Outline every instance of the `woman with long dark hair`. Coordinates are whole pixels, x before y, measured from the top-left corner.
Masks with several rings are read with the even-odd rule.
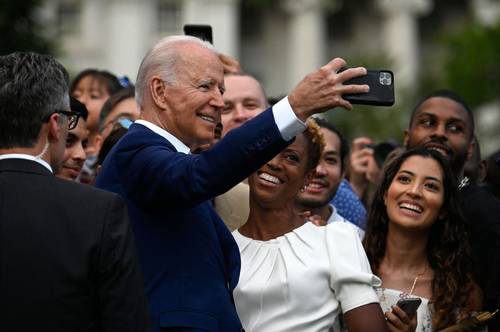
[[[398,299],[408,297],[418,297],[422,299],[417,318],[417,331],[437,331],[453,324],[481,308],[480,292],[471,278],[471,266],[464,222],[458,201],[458,189],[456,180],[448,163],[439,152],[425,149],[415,149],[403,152],[388,164],[371,206],[368,219],[364,244],[373,272],[382,279],[382,288],[378,289],[379,298],[384,311],[395,305]],[[387,318],[394,318],[391,313],[386,313]]]

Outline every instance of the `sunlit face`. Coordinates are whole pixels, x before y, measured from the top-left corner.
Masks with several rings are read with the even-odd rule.
[[[85,120],[80,118],[76,127],[68,132],[68,133],[62,166],[56,176],[70,180],[75,180],[79,174],[86,158],[85,150],[88,143],[88,132]]]
[[[225,77],[225,81],[226,91],[223,97],[224,101],[224,109],[222,112],[223,136],[229,131],[240,126],[247,121],[264,111],[268,105],[260,85],[253,77],[247,76],[230,75]]]
[[[270,207],[273,206],[281,207],[288,203],[293,203],[296,195],[300,188],[304,186],[307,177],[306,172],[308,155],[307,154],[306,138],[302,135],[298,135],[294,142],[249,177],[250,193],[253,200],[262,205]]]
[[[423,102],[413,117],[413,121],[409,132],[405,133],[405,143],[408,148],[412,148],[422,146],[437,150],[450,161],[455,172],[459,174],[472,150],[472,131],[470,118],[466,110],[458,103],[448,98],[440,97],[434,97]]]
[[[309,208],[319,208],[328,204],[335,194],[343,177],[342,167],[342,163],[340,155],[341,142],[337,134],[325,128],[320,128],[325,141],[325,145],[321,155],[320,161],[315,169],[314,176],[310,181],[304,192],[299,192],[297,196],[298,203]]]
[[[182,62],[178,64],[178,70],[175,83],[165,85],[165,97],[166,109],[160,113],[161,126],[191,148],[196,148],[204,144],[211,143],[214,138],[214,131],[224,105],[222,97],[224,90],[223,66],[215,53],[198,45],[190,43],[180,47],[182,54]]]
[[[413,229],[428,230],[432,225],[441,216],[444,197],[443,172],[438,162],[430,157],[415,156],[411,156],[403,162],[400,168],[396,174],[384,196],[384,200],[389,220],[390,227],[397,227],[405,229]]]
[[[98,130],[99,122],[99,117],[102,106],[109,97],[109,94],[104,86],[91,75],[87,75],[80,80],[72,94],[74,98],[75,98],[85,105],[88,111],[87,128],[93,132]]]

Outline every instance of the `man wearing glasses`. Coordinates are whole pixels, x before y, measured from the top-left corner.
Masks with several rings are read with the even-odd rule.
[[[68,115],[69,129],[61,169],[55,174],[59,177],[65,179],[74,181],[79,175],[87,156],[85,151],[88,143],[88,135],[87,122],[88,112],[85,105],[78,101],[77,99],[70,96],[70,102],[71,114]]]
[[[55,177],[62,164],[68,131],[77,128],[81,114],[70,110],[68,91],[68,73],[53,57],[29,53],[14,53],[0,57],[0,304],[1,310],[0,331],[149,331],[145,296],[126,209],[122,201],[116,195]]]

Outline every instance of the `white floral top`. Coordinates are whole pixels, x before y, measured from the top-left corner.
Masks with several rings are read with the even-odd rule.
[[[425,298],[421,297],[422,302],[417,311],[417,325],[416,332],[432,332],[432,319],[429,307],[429,300]],[[383,312],[391,311],[391,306],[396,304],[400,300],[402,296],[402,292],[398,290],[391,289],[385,288],[376,288],[376,292],[379,298],[380,302]],[[418,297],[417,295],[412,297]]]

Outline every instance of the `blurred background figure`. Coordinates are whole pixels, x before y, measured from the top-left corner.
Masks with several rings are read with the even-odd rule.
[[[370,200],[370,194],[373,190],[373,186],[377,184],[381,175],[381,169],[389,153],[399,145],[392,141],[385,141],[375,145],[369,137],[360,137],[353,140],[351,147],[351,153],[349,157],[349,182],[355,192],[365,204],[365,207]]]
[[[487,161],[482,159],[481,154],[480,144],[476,136],[474,136],[473,141],[474,146],[473,147],[472,153],[469,159],[465,162],[464,169],[464,175],[472,182],[481,185],[484,180],[486,176],[487,168]]]
[[[109,97],[103,105],[99,117],[99,132],[96,138],[96,150],[98,154],[105,139],[106,139],[119,119],[128,119],[133,122],[139,118],[140,114],[135,99],[135,87],[131,85],[122,89]]]
[[[233,73],[225,75],[224,81],[226,90],[223,96],[224,100],[224,108],[221,114],[221,119],[223,127],[222,136],[224,136],[231,130],[237,128],[250,119],[251,119],[269,107],[266,95],[260,83],[251,75],[243,73]]]
[[[224,103],[224,108],[221,113],[222,133],[223,138],[229,132],[261,113],[268,107],[267,98],[263,89],[259,82],[251,75],[244,73],[230,73],[225,75],[224,80],[226,90],[223,95]],[[246,180],[234,187],[224,194],[219,196],[214,199],[214,205],[215,209],[228,228],[232,230],[236,229],[244,224],[248,218],[249,208],[249,189]]]
[[[97,166],[96,162],[98,151],[97,138],[99,131],[99,122],[101,110],[104,104],[109,97],[123,88],[122,84],[118,78],[109,71],[90,68],[82,71],[76,75],[71,84],[70,89],[70,94],[81,102],[87,107],[88,113],[87,128],[89,132],[88,143],[86,151],[87,155],[87,159],[78,178],[79,182],[87,184],[93,184],[95,180],[95,170]]]
[[[378,144],[373,144],[373,140],[367,137],[358,137],[351,142],[351,149],[347,166],[346,179],[342,180],[338,191],[331,202],[338,210],[340,214],[364,230],[366,223],[366,211],[369,207],[374,189],[379,180],[382,167],[389,153],[399,145],[391,140],[382,142]]]
[[[485,178],[485,182],[486,188],[492,192],[500,200],[500,150],[495,151],[487,160],[487,170]]]
[[[89,138],[89,144],[88,151],[90,155],[95,154],[95,137],[98,133],[100,112],[105,102],[109,97],[123,88],[118,79],[115,75],[105,70],[89,69],[85,69],[75,76],[71,84],[70,90],[70,94],[86,106],[89,114],[87,124],[90,133]]]
[[[88,132],[86,123],[88,116],[86,106],[73,97],[70,97],[70,110],[79,116],[76,126],[68,131],[68,135],[66,139],[66,144],[64,152],[62,167],[56,174],[58,177],[70,180],[75,180],[79,175],[86,158],[86,150],[88,142]]]
[[[130,126],[133,122],[127,118],[119,118],[113,126],[111,130],[107,136],[101,144],[97,160],[97,168],[96,173],[98,174],[100,169],[102,166],[107,155],[112,148],[127,131]]]

